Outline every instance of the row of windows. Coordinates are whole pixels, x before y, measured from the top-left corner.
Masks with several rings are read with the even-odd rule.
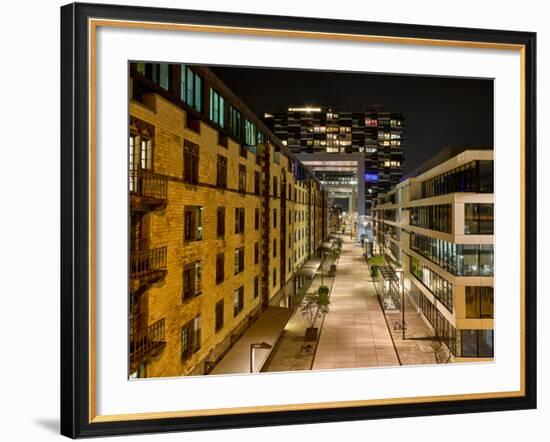
[[[452,284],[438,274],[422,264],[416,257],[410,256],[410,271],[451,313],[453,310],[453,288]]]
[[[241,112],[233,106],[227,106],[226,100],[215,88],[209,88],[209,120],[222,128],[226,128],[229,116],[229,130],[234,137],[250,146],[265,142],[265,134],[257,129],[255,124],[243,117]],[[203,113],[203,95],[204,83],[203,78],[190,67],[182,64],[180,68],[180,99],[189,106],[199,112]],[[165,63],[137,63],[137,71],[167,91],[172,92],[172,88],[170,70],[172,65]],[[244,139],[242,138],[243,132],[244,123]]]
[[[494,228],[494,205],[489,203],[485,204],[479,203],[471,204],[467,203],[465,206],[464,222],[465,234],[493,234]]]
[[[411,225],[424,228],[448,233],[452,233],[452,208],[451,204],[441,204],[443,205],[438,205],[418,207],[414,207],[410,208],[410,223]]]
[[[473,161],[469,163],[422,182],[421,186],[422,192],[422,198],[431,197],[450,193],[459,192],[493,193],[493,161]]]
[[[456,355],[456,330],[452,324],[448,322],[434,304],[413,284],[411,286],[411,294],[415,302],[421,310],[423,314],[436,331],[437,335],[442,338],[453,355]]]
[[[181,327],[181,356],[182,360],[186,360],[198,351],[201,347],[201,316],[199,315]],[[236,317],[244,308],[244,285],[234,290],[233,303],[233,316]],[[223,329],[224,323],[224,307],[225,301],[222,299],[215,304],[215,332],[217,333]],[[259,296],[259,277],[255,275],[254,282],[254,300]]]
[[[493,276],[494,270],[494,262],[493,245],[471,245],[450,243],[446,241],[411,232],[411,249],[425,257],[456,276]]]

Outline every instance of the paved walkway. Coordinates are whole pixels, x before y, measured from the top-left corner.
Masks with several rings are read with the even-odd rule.
[[[383,313],[380,307],[375,289],[368,276],[367,265],[359,245],[343,235],[344,242],[331,295],[330,311],[325,317],[312,369],[352,368],[359,367],[388,366],[398,366],[399,362]]]
[[[307,370],[311,370],[316,342],[304,342],[305,331],[308,326],[307,321],[298,306],[293,315],[286,325],[282,334],[277,344],[271,353],[268,360],[261,371],[270,372],[300,371]],[[324,274],[323,279],[319,272],[315,277],[305,291],[303,287],[301,292],[311,293],[316,292],[321,283],[322,278],[325,285],[332,288],[333,278],[326,276],[330,263],[326,262],[323,268]],[[309,351],[304,351],[303,346],[309,344]],[[316,327],[321,327],[321,320],[318,320]]]
[[[289,309],[271,306],[265,310],[257,321],[248,329],[234,346],[228,352],[217,365],[214,369],[211,374],[250,373],[250,347],[252,343],[266,342],[271,345],[275,345],[285,324],[288,320],[291,313]],[[270,350],[258,349],[255,352],[255,361],[254,372],[260,371],[268,357]]]

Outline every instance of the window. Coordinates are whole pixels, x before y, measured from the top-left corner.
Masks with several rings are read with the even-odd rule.
[[[494,204],[467,204],[464,205],[464,220],[465,234],[493,234],[494,210]]]
[[[257,298],[259,295],[259,278],[260,277],[256,276],[254,278],[254,298]]]
[[[451,313],[453,310],[453,288],[452,284],[438,274],[422,264],[416,257],[412,256],[410,258],[410,271]]]
[[[137,63],[137,68],[138,72],[146,76],[150,80],[155,83],[159,85],[166,90],[170,90],[170,77],[169,73],[170,69],[169,65],[165,63]]]
[[[202,226],[202,214],[203,208],[199,206],[186,206],[184,209],[184,240],[189,241],[202,240],[203,227]]]
[[[278,186],[277,177],[274,176],[273,179],[273,195],[276,199],[278,192]]]
[[[273,209],[273,227],[276,228],[277,226],[277,209]]]
[[[225,101],[223,97],[217,92],[213,89],[210,89],[210,120],[217,124],[221,127],[225,127]]]
[[[221,253],[216,255],[216,284],[220,284],[224,281],[225,265],[225,258],[224,260],[225,254]]]
[[[200,315],[189,322],[182,327],[181,334],[181,354],[182,360],[187,359],[199,350],[201,345],[201,319]]]
[[[255,125],[251,122],[249,120],[245,119],[245,144],[249,146],[255,146],[256,144],[256,129]]]
[[[493,193],[493,161],[473,161],[464,165],[422,182],[421,187],[421,197],[424,198],[456,192]]]
[[[259,263],[259,243],[257,242],[255,242],[254,247],[254,263],[257,264]]]
[[[245,209],[243,208],[235,208],[235,234],[244,234],[245,230]]]
[[[259,228],[259,208],[255,208],[254,221],[255,230],[258,230]]]
[[[493,245],[461,244],[457,244],[415,233],[411,233],[410,248],[456,276],[492,276],[494,269]]]
[[[254,176],[254,194],[256,195],[260,195],[260,173],[257,171],[255,171]]]
[[[180,97],[182,101],[199,112],[202,112],[202,78],[188,67],[181,65],[180,84]]]
[[[452,233],[452,208],[451,204],[444,204],[440,205],[414,207],[410,208],[410,223],[411,225],[433,230],[449,233]],[[384,214],[388,211],[384,209]],[[395,221],[395,213],[394,217],[393,221]]]
[[[217,210],[217,217],[216,222],[217,226],[217,237],[220,238],[224,238],[225,236],[225,207],[218,207]]]
[[[239,164],[239,175],[238,190],[241,192],[246,192],[246,166],[241,164]]]
[[[243,310],[244,306],[244,286],[242,286],[235,290],[234,291],[234,300],[233,304],[234,308],[234,317],[235,317]]]
[[[461,357],[493,357],[493,330],[484,330],[474,329],[472,330],[461,330]]]
[[[244,271],[244,247],[240,247],[240,248],[235,249],[234,256],[234,274],[236,275]]]
[[[216,183],[217,187],[222,188],[226,188],[227,186],[227,158],[221,155],[217,155],[217,174]]]
[[[199,168],[199,146],[185,139],[184,144],[184,157],[183,178],[184,182],[191,184],[198,184]]]
[[[223,299],[219,301],[218,301],[215,306],[215,331],[216,333],[220,331],[223,327],[224,323],[224,301]]]
[[[493,287],[476,287],[468,286],[465,293],[466,297],[466,318],[493,318]]]
[[[236,138],[240,140],[242,136],[242,118],[241,114],[237,109],[230,105],[230,131],[232,135]]]
[[[183,274],[183,300],[184,302],[196,296],[200,295],[201,291],[201,265],[200,261],[194,262],[196,263],[189,264],[184,267]]]

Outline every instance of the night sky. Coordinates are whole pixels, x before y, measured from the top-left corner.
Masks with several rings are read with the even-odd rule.
[[[414,76],[291,70],[209,66],[220,79],[252,110],[259,115],[271,111],[284,110],[290,105],[309,105],[362,108],[377,105],[402,113],[405,118],[405,173],[409,172],[447,146],[493,147],[493,80]]]

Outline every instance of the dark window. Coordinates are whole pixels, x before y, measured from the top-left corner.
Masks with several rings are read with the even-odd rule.
[[[184,163],[183,178],[184,182],[191,184],[197,184],[199,175],[199,146],[185,139],[184,144]]]
[[[182,101],[199,112],[202,112],[202,78],[188,67],[181,65],[180,86],[180,97]]]
[[[224,321],[224,301],[223,299],[219,301],[218,301],[215,306],[215,331],[216,333],[220,331],[223,327]]]
[[[257,171],[255,171],[254,176],[254,191],[255,195],[259,195],[260,193],[260,173]]]
[[[236,275],[244,271],[244,247],[240,247],[240,248],[235,249],[234,256],[234,274]]]
[[[277,197],[278,192],[278,188],[277,177],[274,176],[273,179],[273,196],[276,197]]]
[[[464,217],[464,222],[465,234],[493,234],[494,210],[494,204],[471,204],[467,203],[464,207],[465,214]]]
[[[259,295],[259,278],[260,277],[256,276],[254,278],[254,298],[257,298]]]
[[[472,330],[461,330],[461,357],[493,357],[493,330],[480,330],[474,329]]]
[[[219,284],[223,282],[225,277],[225,256],[222,252],[216,256],[216,284]]]
[[[199,206],[186,206],[184,209],[184,241],[190,241],[201,240],[203,232],[202,221],[202,214],[203,208]]]
[[[255,242],[254,247],[254,263],[257,264],[259,263],[259,243],[257,242]]]
[[[189,322],[182,327],[181,334],[181,356],[183,360],[187,359],[199,350],[201,346],[201,319],[200,315]]]
[[[493,318],[494,313],[493,294],[493,287],[475,287],[467,286],[465,294],[466,296],[466,318]]]
[[[255,230],[258,230],[259,228],[259,208],[255,208],[255,213],[254,220]]]
[[[227,158],[221,155],[218,155],[217,160],[217,174],[216,183],[217,187],[224,188],[228,187],[227,186]]]
[[[246,166],[239,164],[239,175],[238,190],[243,193],[246,192]]]
[[[242,135],[242,117],[240,112],[232,106],[230,106],[230,130],[233,136],[239,140],[241,139]]]
[[[242,286],[235,290],[234,291],[234,299],[233,303],[234,309],[234,317],[235,317],[243,310],[244,306],[244,286]]]
[[[277,209],[273,209],[273,227],[276,228],[277,226]]]
[[[194,262],[196,263],[189,264],[184,267],[183,274],[183,301],[186,301],[196,296],[200,295],[201,291],[201,265],[200,261]]]
[[[217,222],[216,220],[217,228],[217,238],[221,238],[225,237],[225,207],[218,207],[217,210]]]
[[[235,208],[235,234],[244,234],[245,230],[245,209],[243,208]]]
[[[441,205],[414,207],[410,208],[410,223],[411,225],[433,230],[449,233],[452,233],[452,208],[451,204],[445,204]],[[395,222],[395,214],[393,220]]]
[[[138,72],[146,76],[150,80],[159,85],[166,90],[170,90],[170,66],[165,63],[137,63],[137,68]]]

